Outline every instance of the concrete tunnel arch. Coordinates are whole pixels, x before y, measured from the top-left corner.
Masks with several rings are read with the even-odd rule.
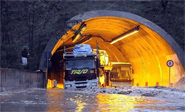
[[[91,44],[92,47],[95,48],[95,40],[98,40],[100,49],[106,50],[111,58],[110,60],[114,62],[120,62],[124,61],[132,63],[134,71],[133,77],[135,86],[138,82],[140,86],[144,86],[147,81],[149,86],[155,86],[157,81],[159,84],[164,86],[168,86],[169,78],[169,70],[166,64],[166,60],[173,60],[175,63],[171,71],[171,82],[174,83],[178,81],[184,74],[185,63],[184,62],[184,52],[171,36],[161,28],[152,22],[146,19],[131,13],[125,12],[105,10],[99,10],[97,11],[92,11],[83,13],[73,17],[68,21],[81,21],[86,23],[87,27],[83,34],[84,35],[95,35],[85,43]],[[68,45],[74,44],[71,38],[75,33],[69,29],[66,34],[62,36],[59,40],[55,39],[51,39],[47,45],[44,51],[49,51],[55,54],[57,50],[63,46],[63,42]],[[102,36],[104,39],[109,40],[127,31],[132,28],[136,27],[137,25],[141,26],[138,33],[121,40],[112,45],[107,42],[105,42],[101,39],[95,36]],[[78,29],[81,23],[75,24],[68,23],[74,29]],[[40,62],[40,69],[45,70],[43,65],[44,59],[43,55]]]

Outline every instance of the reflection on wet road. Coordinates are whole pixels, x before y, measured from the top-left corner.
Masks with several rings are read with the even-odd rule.
[[[169,111],[176,110],[183,111],[179,108],[184,108],[182,107],[178,107],[174,104],[170,102],[157,100],[154,98],[149,98],[141,96],[129,96],[117,94],[89,93],[83,93],[72,91],[74,92],[64,90],[50,89],[51,90],[41,89],[34,89],[30,90],[27,90],[23,91],[2,93],[0,94],[1,98],[1,111],[46,111],[50,112],[59,111],[77,112],[88,111],[92,111],[92,112],[96,111],[100,112],[113,111]]]

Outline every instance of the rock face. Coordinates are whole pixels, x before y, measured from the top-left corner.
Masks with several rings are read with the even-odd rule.
[[[175,88],[182,89],[184,89],[185,91],[185,77],[183,77],[175,84]]]

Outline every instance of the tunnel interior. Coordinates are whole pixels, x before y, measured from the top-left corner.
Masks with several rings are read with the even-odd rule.
[[[58,41],[54,47],[52,51],[52,56],[51,60],[53,65],[49,69],[49,73],[48,78],[51,80],[57,80],[57,86],[60,86],[62,89],[63,83],[64,71],[62,67],[60,62],[64,61],[63,60],[63,49],[65,45],[67,51],[71,51],[75,44],[90,44],[93,49],[96,49],[96,44],[98,41],[99,49],[104,50],[108,53],[109,62],[127,62],[132,64],[133,71],[131,76],[134,80],[132,86],[146,86],[146,82],[148,86],[155,86],[157,82],[160,85],[165,86],[169,86],[169,77],[171,83],[177,82],[184,74],[184,69],[182,64],[177,54],[174,50],[172,46],[161,36],[153,30],[146,26],[138,22],[126,18],[109,16],[104,16],[102,17],[96,17],[85,20],[75,25],[62,36]],[[129,33],[137,28],[137,32],[129,35],[112,44],[112,42],[117,39]],[[169,67],[165,64],[169,60],[173,60],[174,64],[170,69],[170,76],[169,73]],[[82,34],[78,35],[79,31]]]

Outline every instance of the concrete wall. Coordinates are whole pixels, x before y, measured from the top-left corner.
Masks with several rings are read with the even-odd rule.
[[[15,90],[30,88],[43,88],[44,86],[44,74],[42,73],[38,73],[25,71],[21,70],[13,69],[0,68],[0,92],[4,91]]]

